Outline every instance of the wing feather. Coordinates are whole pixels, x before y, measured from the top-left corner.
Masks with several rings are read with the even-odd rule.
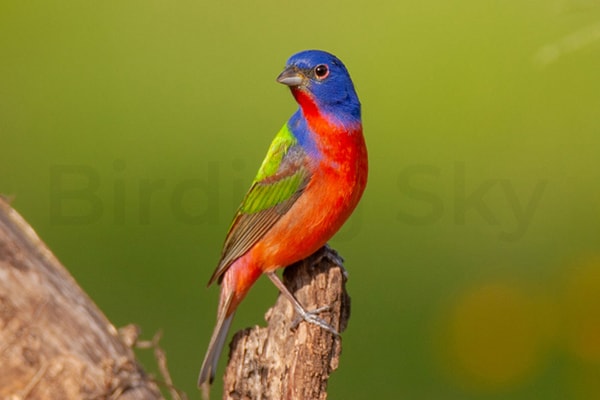
[[[289,130],[286,124],[276,137],[272,144],[252,186],[246,195],[235,216],[225,241],[220,261],[209,281],[209,285],[216,280],[220,281],[224,273],[235,260],[242,256],[256,244],[282,216],[286,214],[303,192],[311,177],[308,167],[306,154]]]

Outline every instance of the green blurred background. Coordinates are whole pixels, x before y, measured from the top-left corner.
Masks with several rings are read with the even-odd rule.
[[[215,266],[228,225],[274,134],[296,107],[287,89],[273,81],[290,54],[309,47],[330,50],[348,65],[363,104],[364,126],[370,154],[370,182],[358,211],[331,243],[345,257],[353,308],[340,366],[329,383],[331,399],[600,399],[600,68],[600,2],[591,0],[479,1],[259,2],[153,1],[5,1],[0,2],[0,192],[15,196],[14,204],[115,324],[139,323],[147,339],[160,329],[175,383],[193,399],[200,397],[194,385],[214,322],[218,289],[204,287]],[[234,330],[263,322],[263,315],[278,293],[264,278],[254,287],[235,318]],[[156,372],[151,353],[139,354],[148,370]]]

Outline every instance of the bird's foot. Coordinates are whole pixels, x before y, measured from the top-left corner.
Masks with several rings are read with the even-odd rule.
[[[323,306],[311,311],[308,311],[302,308],[296,310],[299,314],[297,318],[292,322],[291,328],[296,329],[300,322],[303,321],[314,324],[336,336],[340,336],[337,330],[325,321],[317,316],[318,314],[322,312],[331,310],[331,306]]]
[[[325,244],[318,253],[315,263],[316,265],[325,259],[338,266],[342,269],[342,272],[346,281],[348,278],[348,272],[345,268],[343,264],[345,260],[339,255],[337,251],[332,248],[327,244]]]
[[[331,306],[324,306],[308,312],[293,295],[280,279],[275,272],[268,272],[267,275],[270,279],[280,291],[290,302],[297,313],[298,317],[292,324],[292,329],[298,326],[299,322],[303,320],[318,326],[328,331],[337,336],[340,334],[329,324],[317,316],[321,312],[331,310]]]
[[[329,244],[325,244],[322,249],[322,250],[318,256],[317,261],[318,262],[323,261],[321,260],[326,259],[340,266],[343,266],[344,259],[337,253],[337,251],[330,247]]]

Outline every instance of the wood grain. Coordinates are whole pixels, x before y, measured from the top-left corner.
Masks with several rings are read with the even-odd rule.
[[[155,384],[149,379],[135,359],[133,352],[123,341],[115,328],[85,293],[22,217],[4,199],[0,199],[0,398],[13,400],[22,399],[151,399],[162,399],[161,395]]]
[[[224,399],[317,399],[322,400],[327,398],[327,385],[330,374],[338,367],[341,350],[342,339],[315,325],[301,322],[295,329],[291,329],[296,317],[295,312],[289,301],[280,294],[276,304],[266,313],[267,327],[254,327],[240,331],[234,337],[231,345],[230,358],[224,377]],[[346,327],[350,313],[350,299],[345,290],[346,274],[338,255],[327,246],[313,256],[285,269],[283,275],[285,284],[307,310],[311,310],[330,305],[330,309],[319,315],[341,333]]]

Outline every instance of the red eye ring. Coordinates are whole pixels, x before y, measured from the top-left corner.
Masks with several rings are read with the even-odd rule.
[[[317,79],[322,80],[326,78],[329,74],[329,69],[327,65],[325,64],[320,64],[315,67],[314,72],[315,75]]]

